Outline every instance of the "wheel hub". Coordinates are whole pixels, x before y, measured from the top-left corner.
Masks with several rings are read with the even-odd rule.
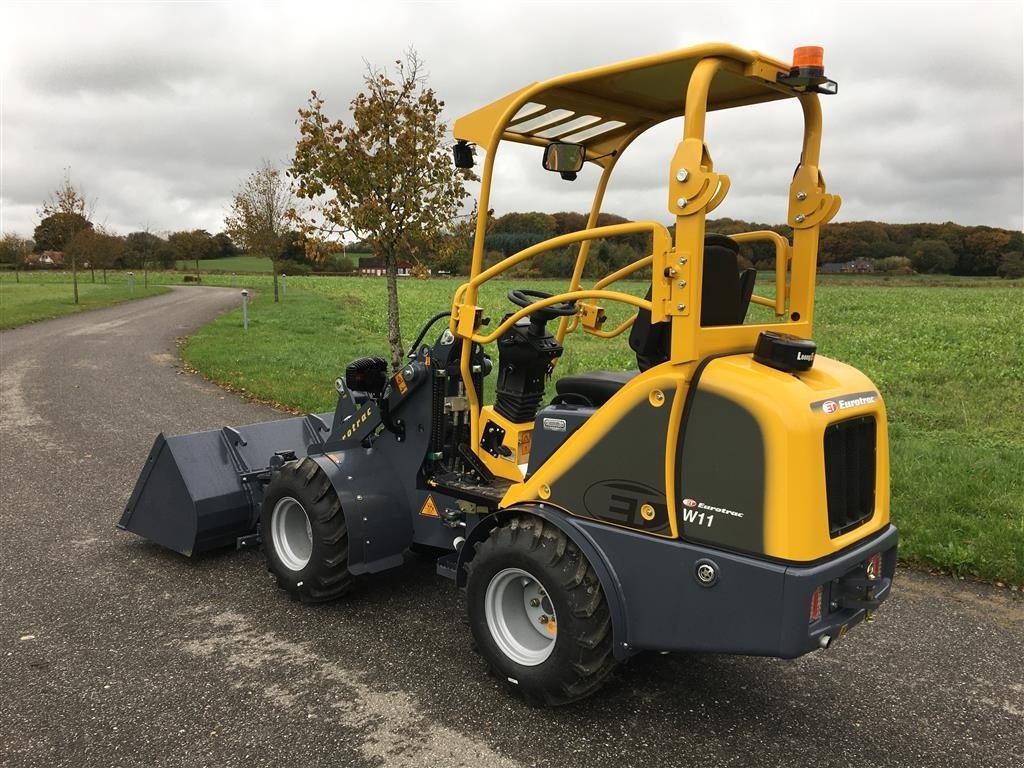
[[[542,584],[528,572],[517,568],[509,568],[501,571],[493,576],[488,585],[485,596],[485,616],[490,634],[501,651],[512,660],[524,666],[535,666],[545,661],[554,649],[557,633],[557,619],[554,607]]]
[[[302,571],[308,564],[312,554],[312,527],[308,516],[302,505],[293,497],[284,497],[278,501],[273,510],[271,518],[271,540],[276,555],[285,567],[293,571]]]

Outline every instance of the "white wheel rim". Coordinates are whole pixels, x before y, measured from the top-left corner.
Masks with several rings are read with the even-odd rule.
[[[312,552],[312,530],[309,518],[302,505],[293,497],[284,497],[278,501],[273,510],[271,518],[271,540],[276,555],[285,567],[293,571],[301,571],[308,565]]]
[[[557,618],[549,596],[540,581],[523,569],[510,568],[501,571],[493,576],[488,584],[485,596],[485,615],[489,632],[500,650],[511,660],[523,666],[535,666],[544,662],[551,654],[555,646],[557,631]]]

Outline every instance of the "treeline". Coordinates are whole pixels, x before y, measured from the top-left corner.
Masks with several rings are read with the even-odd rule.
[[[858,269],[900,274],[921,273],[946,273],[954,275],[1024,277],[1024,240],[1021,232],[984,226],[965,226],[953,223],[892,224],[867,221],[831,223],[823,228],[818,256],[820,265],[857,263]],[[542,241],[584,228],[587,217],[581,213],[511,212],[491,220],[485,240],[486,264],[491,264]],[[635,234],[593,242],[584,276],[594,277],[611,272],[651,253],[650,236]],[[572,267],[577,251],[575,246],[541,255],[515,268],[512,274],[542,277],[565,276]],[[462,243],[436,256],[430,265],[434,270],[465,275],[468,271],[473,239],[468,231],[461,233]],[[707,220],[707,231],[728,234],[758,230],[771,230],[791,239],[791,227],[723,218]],[[740,252],[742,265],[765,270],[774,268],[774,248],[769,242],[744,245]],[[601,213],[599,226],[628,222],[625,217]]]
[[[61,268],[73,256],[82,268],[93,270],[122,269],[171,269],[180,265],[185,268],[199,261],[227,258],[242,255],[242,251],[225,231],[213,234],[203,229],[187,230],[158,234],[146,231],[133,232],[127,235],[118,235],[94,224],[82,214],[58,213],[43,218],[35,229],[31,241],[8,232],[0,243],[0,260],[16,269]],[[281,269],[291,274],[301,274],[316,271],[353,271],[354,260],[341,255],[310,258],[300,233],[292,232],[285,239],[285,245],[279,259]]]

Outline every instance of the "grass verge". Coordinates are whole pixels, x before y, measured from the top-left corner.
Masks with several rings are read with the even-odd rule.
[[[124,282],[104,283],[79,282],[79,304],[74,304],[73,289],[71,283],[28,281],[17,282],[6,275],[0,279],[0,329],[12,328],[29,323],[165,293],[169,291],[168,287],[152,285],[147,288],[137,284],[132,291]]]
[[[901,556],[904,562],[987,579],[1024,585],[1024,437],[1020,415],[1024,410],[1024,336],[1024,294],[1019,286],[993,281],[957,284],[909,282],[877,285],[821,281],[815,337],[821,353],[851,363],[872,377],[887,400],[891,432],[893,521],[902,529]],[[279,305],[271,301],[268,278],[249,285],[262,290],[251,307],[249,331],[242,331],[240,310],[227,313],[191,337],[184,351],[186,362],[209,378],[250,396],[302,411],[330,410],[334,403],[332,383],[352,358],[386,353],[384,280],[361,278],[289,278],[289,293]],[[636,364],[623,339],[607,342],[589,337],[572,337],[555,376],[596,369],[626,369]],[[429,316],[446,309],[457,280],[402,281],[403,338],[409,343]],[[514,283],[491,281],[480,299],[494,325],[511,307],[503,295]],[[555,290],[541,281],[526,281],[534,288]],[[613,310],[611,324],[629,311]],[[637,282],[630,288],[639,294],[646,288]]]

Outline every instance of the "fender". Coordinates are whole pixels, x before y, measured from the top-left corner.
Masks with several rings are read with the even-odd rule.
[[[609,607],[612,626],[612,649],[614,657],[621,661],[633,656],[638,651],[631,648],[627,641],[627,610],[618,576],[603,551],[586,531],[579,527],[573,519],[551,506],[540,503],[536,504],[524,504],[499,510],[483,519],[467,533],[465,542],[458,551],[456,574],[456,584],[460,587],[465,587],[467,576],[466,564],[475,556],[475,545],[488,537],[491,531],[514,515],[528,514],[539,518],[556,527],[579,548],[593,567],[603,590]]]

